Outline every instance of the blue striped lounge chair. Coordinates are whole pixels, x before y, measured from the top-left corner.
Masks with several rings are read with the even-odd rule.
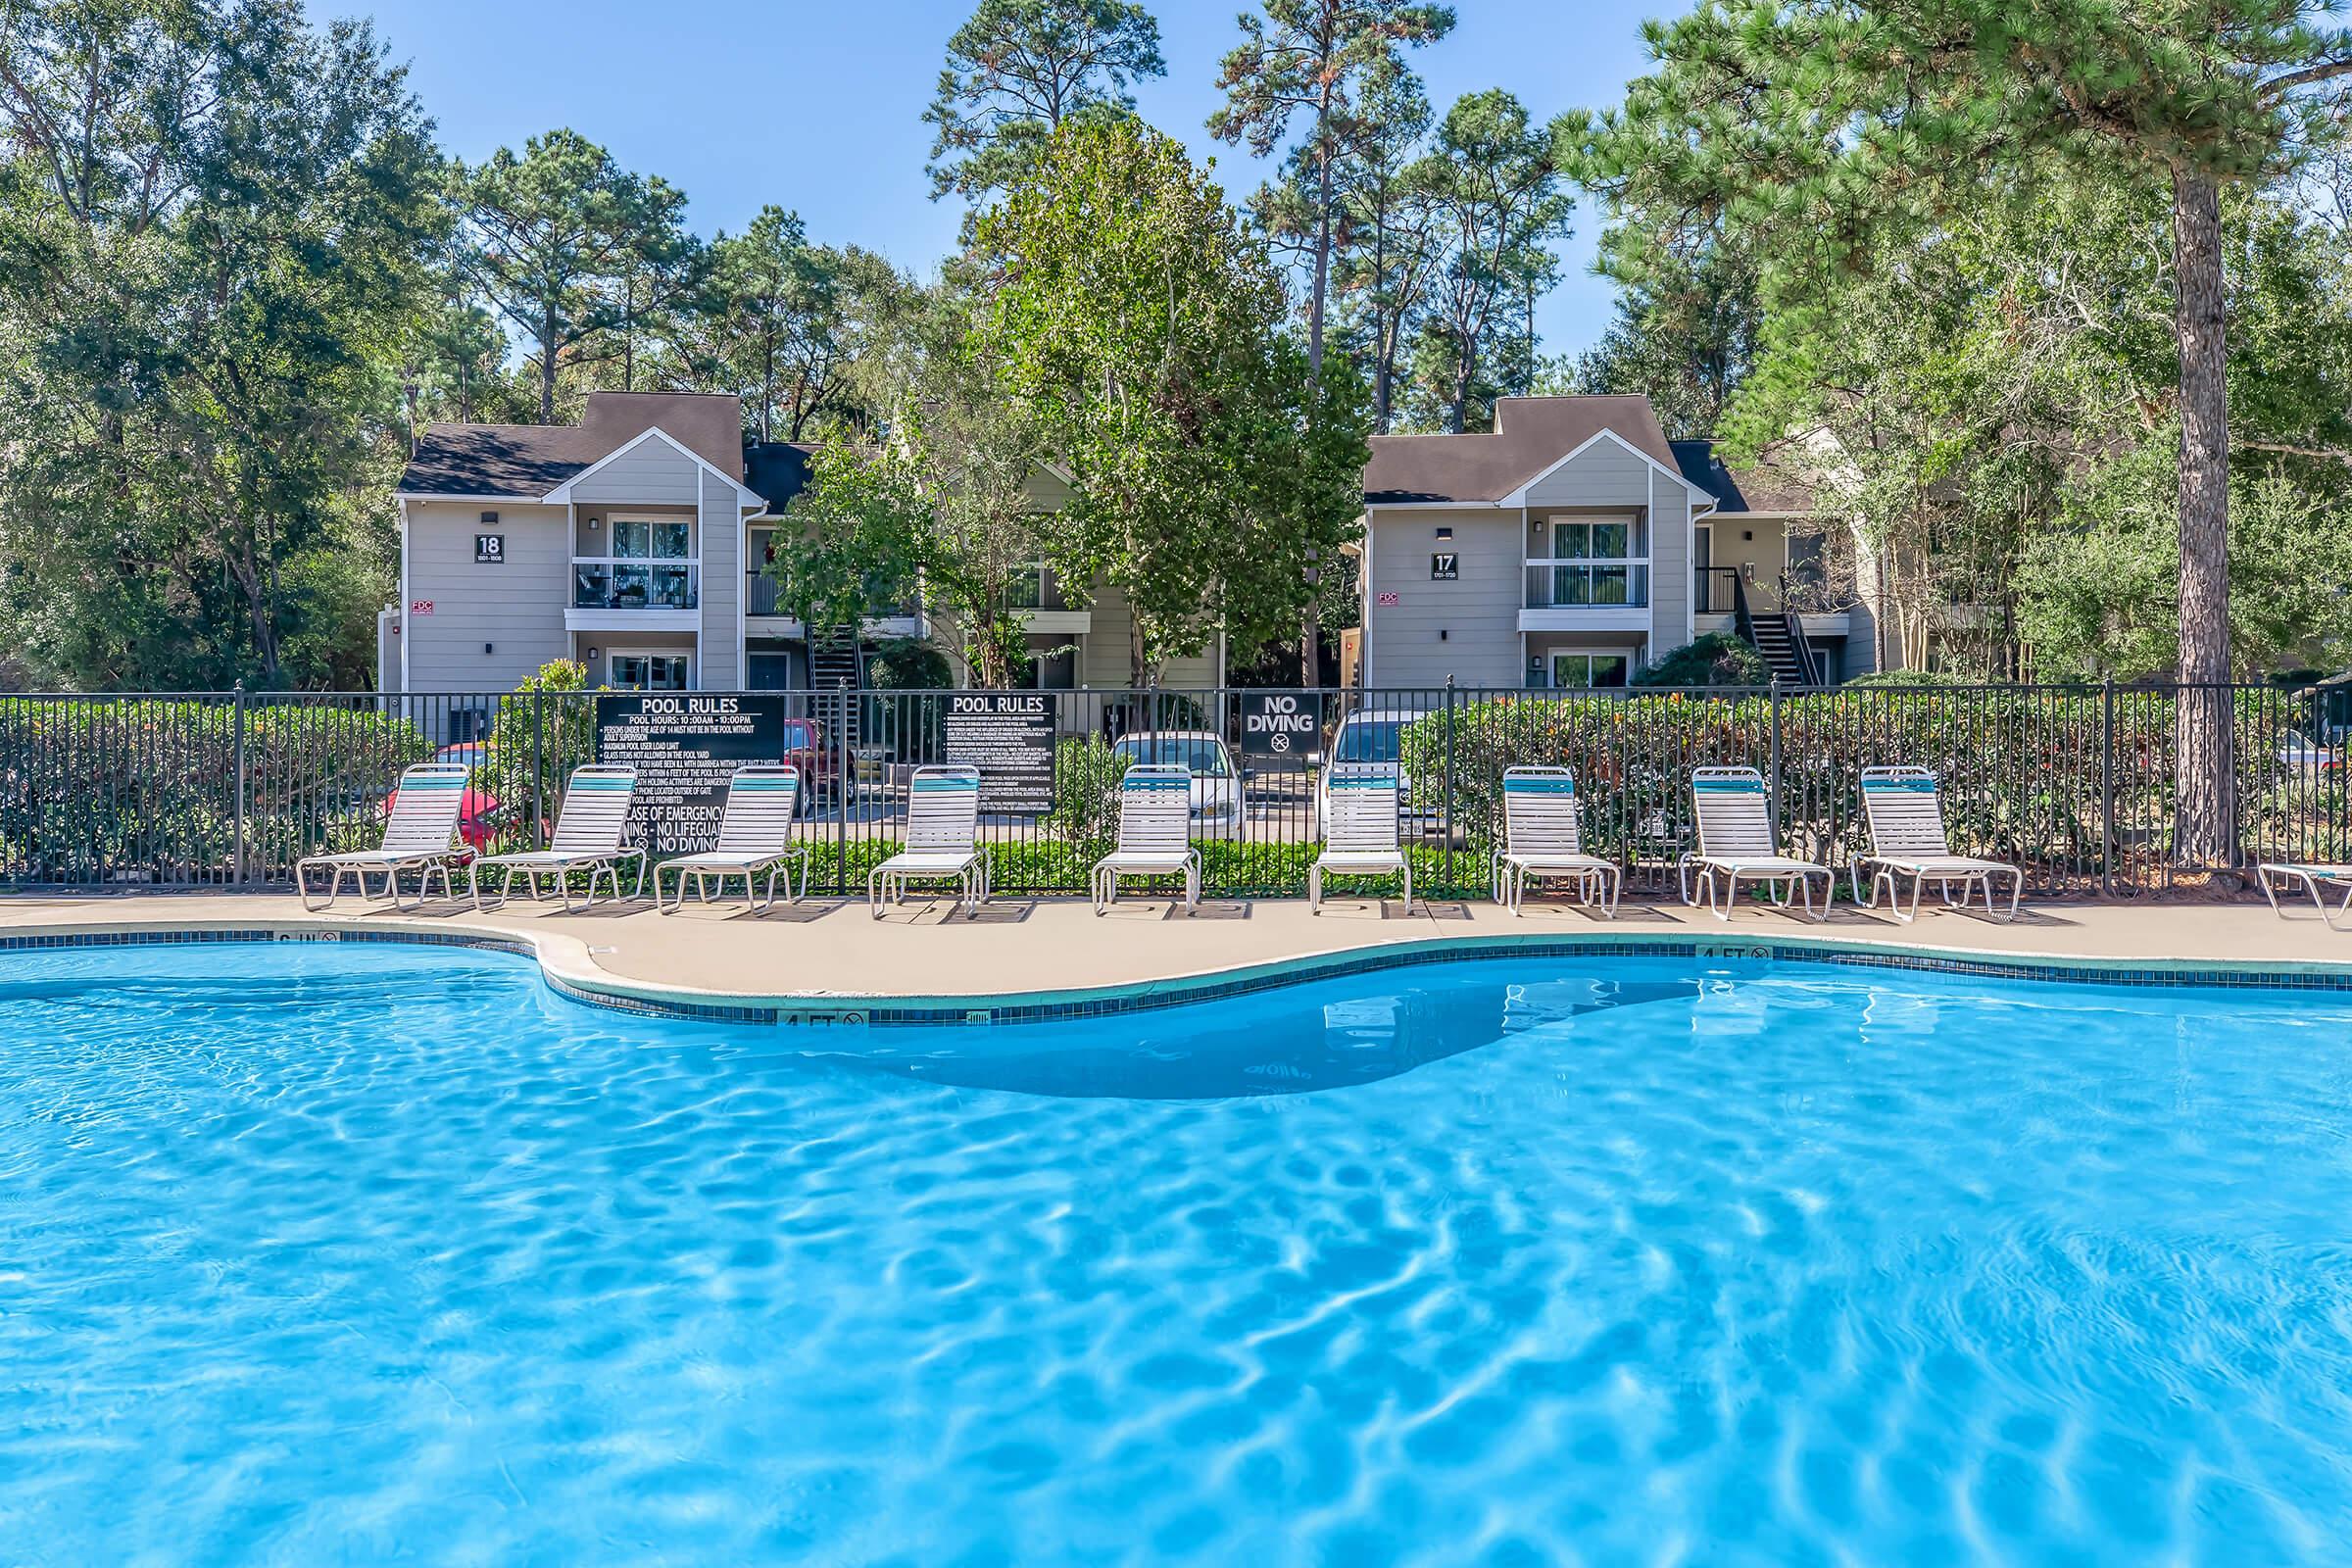
[[[1324,875],[1402,875],[1405,912],[1412,909],[1412,870],[1400,847],[1398,821],[1400,779],[1396,764],[1386,762],[1343,763],[1333,763],[1326,783],[1329,803],[1325,849],[1309,868],[1309,913],[1320,914]]]
[[[628,818],[636,782],[635,767],[613,764],[588,764],[575,769],[569,779],[549,849],[491,857],[476,860],[469,868],[469,884],[477,909],[502,906],[510,898],[513,878],[518,872],[524,874],[530,900],[542,900],[541,877],[550,878],[567,912],[574,909],[568,879],[573,872],[587,872],[586,899],[575,907],[584,908],[594,904],[599,878],[609,879],[613,900],[620,900],[619,864],[633,858],[637,867],[636,895],[642,895],[647,859],[644,850],[627,846]],[[485,906],[479,882],[483,869],[504,873],[496,899]]]
[[[885,903],[903,903],[908,883],[919,881],[955,881],[959,902],[970,915],[990,897],[988,861],[976,844],[981,776],[976,768],[965,766],[926,766],[915,768],[908,785],[907,832],[904,849],[873,868],[866,879],[869,910],[876,920],[883,916]]]
[[[450,866],[466,858],[469,851],[455,845],[470,771],[465,763],[427,762],[406,768],[393,795],[379,849],[315,856],[298,860],[295,873],[298,893],[306,909],[317,911],[333,906],[346,873],[352,877],[358,898],[367,899],[367,874],[380,871],[385,877],[384,895],[400,909],[419,907],[429,895],[432,874],[440,873],[444,898],[454,898]],[[416,906],[403,904],[397,878],[408,869],[420,872]],[[309,875],[318,868],[330,871],[323,903],[313,904]]]
[[[737,768],[729,782],[717,842],[711,850],[662,861],[652,871],[658,910],[668,914],[682,907],[690,879],[700,900],[709,903],[714,884],[722,894],[729,878],[742,877],[746,902],[761,911],[773,906],[780,872],[788,904],[806,895],[809,859],[807,847],[793,840],[801,781],[798,768],[790,764],[755,764]],[[677,873],[676,901],[664,903],[662,878],[665,872]],[[794,860],[798,859],[802,884],[796,894],[791,873]],[[765,874],[764,897],[759,896],[759,877]]]
[[[1871,844],[1871,853],[1857,857],[1848,869],[1856,905],[1875,909],[1882,885],[1895,918],[1907,924],[1916,918],[1923,888],[1928,881],[1939,882],[1946,907],[1965,907],[1971,888],[1981,889],[1987,916],[2014,920],[2022,895],[2023,871],[2013,864],[1952,854],[1948,843],[1936,777],[1931,770],[1916,766],[1886,766],[1864,769],[1862,791]],[[2009,880],[2010,895],[2005,915],[1994,907],[1993,882],[2004,877]],[[1907,909],[1898,896],[1899,879],[1911,878],[1911,895]],[[1874,867],[1865,897],[1862,872]]]
[[[1182,876],[1183,905],[1188,916],[1199,906],[1201,858],[1189,842],[1193,773],[1187,766],[1168,764],[1139,764],[1130,766],[1120,780],[1120,820],[1116,848],[1093,867],[1092,888],[1094,911],[1102,916],[1115,901],[1119,876]]]
[[[1622,868],[1615,862],[1585,853],[1581,845],[1579,804],[1573,771],[1565,766],[1525,766],[1506,769],[1502,780],[1505,843],[1495,854],[1493,882],[1495,901],[1518,915],[1529,879],[1574,879],[1580,901],[1614,919],[1622,886]]]
[[[1792,892],[1801,899],[1805,912],[1816,921],[1827,920],[1835,875],[1828,866],[1782,855],[1769,795],[1759,772],[1748,767],[1704,767],[1693,770],[1691,783],[1699,849],[1682,858],[1685,903],[1704,902],[1717,918],[1728,922],[1740,881],[1764,884],[1777,905],[1786,908]],[[1812,885],[1817,877],[1821,883],[1821,908],[1814,908]],[[1691,873],[1696,872],[1696,898],[1691,887]]]

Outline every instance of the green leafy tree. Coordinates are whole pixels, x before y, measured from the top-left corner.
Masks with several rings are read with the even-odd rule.
[[[1318,386],[1298,344],[1281,331],[1283,295],[1262,249],[1172,140],[1130,124],[1069,127],[1054,139],[1039,175],[983,224],[982,241],[1007,280],[989,317],[1014,390],[1055,435],[1077,494],[1049,526],[1050,557],[1066,582],[1107,576],[1135,609],[1130,671],[1140,685],[1163,658],[1198,651],[1221,625],[1245,644],[1273,635],[1308,590],[1305,552],[1336,549],[1356,511],[1356,478],[1364,455],[1358,382],[1332,372]]]
[[[1346,315],[1343,334],[1369,372],[1373,431],[1386,434],[1392,423],[1400,357],[1420,315],[1442,256],[1431,194],[1412,177],[1422,142],[1432,124],[1432,113],[1419,79],[1402,69],[1383,69],[1368,76],[1347,160],[1340,166],[1344,180],[1333,286]]]
[[[975,203],[1007,183],[1033,161],[1044,140],[1073,116],[1133,111],[1132,82],[1165,74],[1156,21],[1144,7],[1129,0],[982,0],[976,11],[951,37],[935,96],[922,119],[936,129],[929,172],[935,199],[954,193]]]
[[[1532,382],[1532,309],[1536,284],[1556,263],[1549,246],[1566,235],[1573,203],[1563,184],[1552,130],[1534,124],[1523,105],[1507,91],[1495,89],[1464,96],[1447,112],[1412,176],[1436,210],[1445,258],[1431,287],[1420,357],[1443,408],[1446,428],[1458,433],[1490,420],[1491,408],[1472,417],[1482,376],[1518,362],[1521,391]],[[1526,338],[1509,338],[1519,307],[1525,311]]]
[[[747,433],[760,440],[806,440],[827,419],[863,414],[857,372],[859,360],[872,351],[893,295],[905,286],[884,259],[867,251],[810,244],[798,215],[769,205],[739,236],[721,233],[712,244],[709,282],[696,312],[678,336],[683,358],[670,379],[684,387],[731,390],[743,399]]]
[[[1612,264],[1637,276],[1659,236],[1690,220],[1721,220],[1765,235],[1758,248],[1775,256],[1767,299],[1804,294],[1865,251],[1876,234],[1913,232],[2000,193],[2087,169],[2096,176],[2151,174],[2170,184],[2175,401],[2178,409],[2179,673],[2187,682],[2223,683],[2230,673],[2228,395],[2222,190],[2277,172],[2324,118],[2313,89],[2352,72],[2352,38],[2310,0],[2124,0],[2120,5],[2062,0],[2028,11],[1989,0],[1708,0],[1688,17],[1644,31],[1659,69],[1630,86],[1623,110],[1595,119],[1583,142],[1586,172],[1625,220],[1612,234]],[[2183,856],[2197,861],[2234,861],[2232,738],[2228,704],[2217,688],[2180,703],[2176,740]]]
[[[1130,672],[1140,686],[1164,658],[1200,651],[1221,626],[1246,642],[1298,623],[1310,562],[1346,541],[1360,507],[1360,470],[1367,458],[1361,381],[1336,365],[1315,377],[1301,346],[1283,329],[1285,296],[1264,247],[1175,141],[1133,122],[1066,124],[1049,140],[1040,163],[979,225],[980,245],[1000,283],[981,318],[980,334],[1005,391],[1053,443],[1073,484],[1071,503],[1048,520],[1049,557],[1066,582],[1108,578],[1134,608]]]
[[[443,230],[436,160],[400,74],[363,24],[309,28],[295,3],[123,4],[9,7],[0,16],[0,359],[10,389],[0,401],[0,640],[34,676],[93,686],[363,683],[372,662],[373,613],[389,583],[387,517],[376,504],[405,449],[394,372],[398,330],[430,297],[422,262]]]
[[[1305,200],[1311,238],[1308,244],[1307,350],[1311,368],[1319,372],[1324,355],[1326,304],[1344,183],[1340,168],[1366,127],[1365,86],[1401,70],[1401,50],[1437,41],[1451,29],[1454,18],[1450,7],[1400,0],[1263,0],[1262,15],[1246,13],[1239,19],[1245,40],[1225,57],[1218,83],[1227,103],[1210,116],[1207,128],[1223,141],[1246,144],[1260,159],[1273,154],[1299,120],[1306,128],[1291,157],[1294,185]]]
[[[538,422],[555,422],[559,372],[567,364],[633,355],[635,328],[665,300],[676,301],[689,285],[677,276],[693,247],[680,230],[685,195],[659,178],[623,171],[606,150],[566,127],[528,139],[520,156],[503,147],[481,167],[462,172],[462,265],[468,286],[528,342],[538,380]]]
[[[1367,122],[1369,84],[1401,71],[1401,50],[1440,40],[1453,25],[1453,13],[1446,6],[1398,0],[1263,0],[1262,15],[1244,13],[1239,20],[1245,41],[1224,58],[1218,84],[1228,101],[1207,120],[1211,133],[1228,142],[1244,142],[1261,159],[1276,151],[1296,120],[1304,122],[1304,134],[1289,155],[1284,178],[1259,200],[1274,219],[1271,232],[1298,236],[1308,275],[1306,350],[1310,374],[1320,375],[1325,355],[1326,312],[1340,224],[1344,180],[1339,169],[1353,144],[1376,133]],[[1300,662],[1310,682],[1319,660],[1318,594],[1303,595]],[[1309,554],[1306,569],[1310,587],[1318,573],[1317,557]]]
[[[1753,268],[1742,258],[1709,245],[1672,268],[1661,266],[1620,294],[1611,322],[1593,347],[1575,357],[1545,361],[1538,376],[1538,391],[1555,394],[1624,394],[1647,396],[1670,439],[1713,436],[1755,360],[1761,316]]]
[[[926,293],[901,320],[884,441],[860,448],[831,443],[817,456],[813,482],[787,514],[803,526],[780,539],[772,567],[783,595],[811,625],[855,624],[908,597],[918,583],[933,611],[958,631],[971,683],[986,688],[1008,688],[1026,665],[1025,623],[1011,590],[1045,555],[1043,514],[1032,485],[1052,449],[1024,407],[1002,398],[990,345],[972,330],[973,301],[944,286]]]

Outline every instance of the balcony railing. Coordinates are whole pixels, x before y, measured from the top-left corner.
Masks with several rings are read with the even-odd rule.
[[[573,608],[612,610],[696,610],[699,606],[699,564],[690,562],[632,560],[606,558],[573,558],[574,584]]]
[[[765,572],[754,570],[745,573],[745,614],[750,615],[768,615],[791,616],[797,612],[779,600],[778,582]],[[921,613],[919,599],[910,595],[905,602],[875,607],[869,619],[914,618]]]
[[[1739,596],[1740,574],[1736,567],[1700,567],[1694,569],[1693,612],[1702,614],[1730,614],[1735,612]]]
[[[1564,562],[1539,559],[1526,561],[1526,609],[1615,608],[1647,608],[1649,601],[1649,567],[1646,562]]]

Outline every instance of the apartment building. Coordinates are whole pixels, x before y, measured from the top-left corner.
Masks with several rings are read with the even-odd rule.
[[[444,423],[425,426],[396,490],[401,529],[401,597],[379,618],[379,678],[385,691],[463,694],[506,692],[552,660],[579,661],[591,686],[656,690],[824,689],[861,677],[861,650],[886,639],[928,638],[957,655],[953,627],[937,623],[918,600],[866,622],[855,638],[808,628],[781,607],[765,565],[788,502],[808,484],[814,448],[795,443],[745,443],[735,396],[592,392],[579,424],[544,426]],[[1019,589],[1039,684],[1069,689],[1122,689],[1129,683],[1129,613],[1113,589],[1069,595],[1041,564],[1034,584]],[[1201,687],[1221,680],[1222,649],[1163,668],[1163,684]],[[1042,471],[1032,483],[1041,511],[1060,506],[1068,489],[1057,475]]]
[[[1788,591],[1821,565],[1803,512],[1751,507],[1738,480],[1704,442],[1669,443],[1647,400],[1634,395],[1498,399],[1491,433],[1376,436],[1364,483],[1363,538],[1357,545],[1362,618],[1348,661],[1354,681],[1368,687],[1466,686],[1574,689],[1625,687],[1640,669],[1707,631],[1730,631],[1753,641],[1785,681],[1831,682],[1857,674],[1852,610],[1827,608],[1838,596]]]

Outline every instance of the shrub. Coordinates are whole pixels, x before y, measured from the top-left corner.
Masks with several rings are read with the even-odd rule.
[[[1635,674],[1632,684],[1642,687],[1690,689],[1699,688],[1761,687],[1770,685],[1770,672],[1761,655],[1748,643],[1730,633],[1713,632],[1702,635]]]
[[[12,880],[53,882],[227,882],[234,873],[239,804],[239,720],[234,700],[205,699],[0,699],[0,875]],[[248,705],[242,724],[244,828],[248,876],[283,877],[300,855],[374,843],[381,831],[383,805],[401,769],[431,755],[426,737],[383,699],[298,698]]]
[[[1067,844],[1082,846],[1105,845],[1115,840],[1119,816],[1119,784],[1133,758],[1095,736],[1065,739],[1057,745],[1054,755],[1052,808],[1046,822],[1051,833]]]

